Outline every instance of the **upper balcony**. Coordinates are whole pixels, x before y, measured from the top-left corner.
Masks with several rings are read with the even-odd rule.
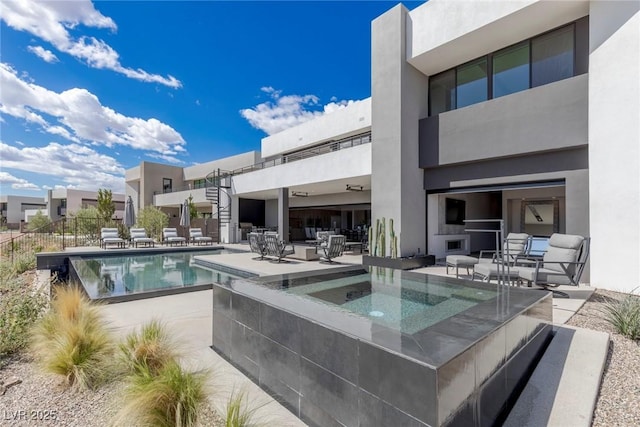
[[[346,107],[327,114],[322,115],[309,121],[262,139],[261,152],[264,159],[311,147],[318,144],[333,140],[340,139],[370,131],[371,125],[371,98],[355,102]]]
[[[480,160],[484,160],[575,148],[588,145],[588,73],[570,78],[433,116],[420,120],[420,167],[425,168],[474,162]]]
[[[211,203],[206,198],[205,193],[207,189],[203,187],[199,188],[192,188],[189,186],[184,186],[186,187],[175,188],[170,192],[153,194],[153,202],[154,206],[161,207],[176,207],[181,205],[187,199],[191,196],[193,197],[192,201],[196,206],[201,205],[210,205]]]

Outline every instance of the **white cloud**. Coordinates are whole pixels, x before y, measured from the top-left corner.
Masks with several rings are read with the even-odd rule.
[[[38,186],[24,179],[16,177],[6,172],[0,171],[0,184],[11,184],[11,189],[32,190],[36,191],[41,189]]]
[[[332,97],[332,102],[323,106],[319,105],[319,98],[314,95],[290,95],[282,96],[282,91],[274,89],[273,87],[262,87],[261,90],[269,95],[272,100],[261,103],[252,108],[240,110],[240,113],[252,126],[265,132],[270,135],[280,132],[291,127],[293,127],[317,117],[324,115],[345,107],[353,103],[353,100],[335,102],[335,97]]]
[[[185,150],[185,142],[181,135],[170,126],[154,118],[146,119],[125,116],[108,107],[103,106],[95,95],[84,89],[74,88],[58,93],[21,79],[15,70],[6,64],[0,62],[0,112],[23,119],[39,126],[47,132],[62,137],[73,142],[87,141],[104,146],[123,145],[137,149],[155,152],[165,155],[174,155]],[[57,120],[56,124],[49,123],[43,115],[51,116]]]
[[[28,46],[27,49],[34,54],[44,60],[44,61],[49,63],[58,62],[58,59],[55,54],[54,54],[50,51],[45,49],[41,46]]]
[[[146,155],[149,156],[147,157],[163,160],[169,163],[176,164],[181,164],[185,163],[181,160],[173,156],[158,154],[150,153]]]
[[[20,170],[54,177],[65,184],[65,188],[79,188],[90,190],[101,188],[111,189],[115,192],[124,192],[124,169],[116,159],[79,144],[70,144],[64,145],[53,142],[43,147],[29,147],[19,148],[0,142],[0,156],[3,168]]]
[[[115,32],[117,27],[114,21],[98,12],[90,0],[60,1],[19,0],[3,2],[3,9],[0,18],[10,27],[19,31],[25,31],[50,43],[60,51],[69,54],[95,68],[108,69],[140,81],[157,83],[174,88],[180,88],[183,84],[170,74],[166,77],[155,74],[151,74],[141,69],[135,69],[124,67],[120,62],[118,53],[103,41],[92,37],[82,37],[74,38],[68,30],[73,30],[80,24],[88,27],[108,29]]]

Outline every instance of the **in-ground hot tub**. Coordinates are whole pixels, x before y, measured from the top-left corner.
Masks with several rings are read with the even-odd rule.
[[[433,426],[448,425],[481,426],[498,424],[509,410],[551,337],[552,301],[550,293],[382,268],[353,266],[327,271],[235,280],[227,284],[213,284],[213,347],[309,425],[384,426],[398,425]]]

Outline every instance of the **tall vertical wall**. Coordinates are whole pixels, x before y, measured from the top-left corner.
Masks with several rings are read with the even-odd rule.
[[[591,262],[591,282],[592,286],[631,291],[640,285],[640,1],[591,1],[590,8],[589,106],[589,176],[590,224],[592,241]]]
[[[372,221],[384,217],[395,221],[395,231],[399,238],[399,254],[406,256],[426,249],[426,196],[423,187],[423,173],[419,166],[419,119],[427,116],[427,101],[428,79],[406,61],[406,30],[409,18],[407,9],[399,4],[372,22],[372,174],[371,178],[372,192]]]

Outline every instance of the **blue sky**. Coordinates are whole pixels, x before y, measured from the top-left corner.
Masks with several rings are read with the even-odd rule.
[[[260,138],[370,96],[370,22],[398,3],[385,1],[261,2],[80,1],[64,2],[21,0],[3,1],[0,10],[0,194],[44,195],[48,188],[64,187],[86,189],[109,188],[117,192],[124,192],[124,171],[145,160],[187,166],[260,148]],[[410,10],[423,2],[403,2]]]

